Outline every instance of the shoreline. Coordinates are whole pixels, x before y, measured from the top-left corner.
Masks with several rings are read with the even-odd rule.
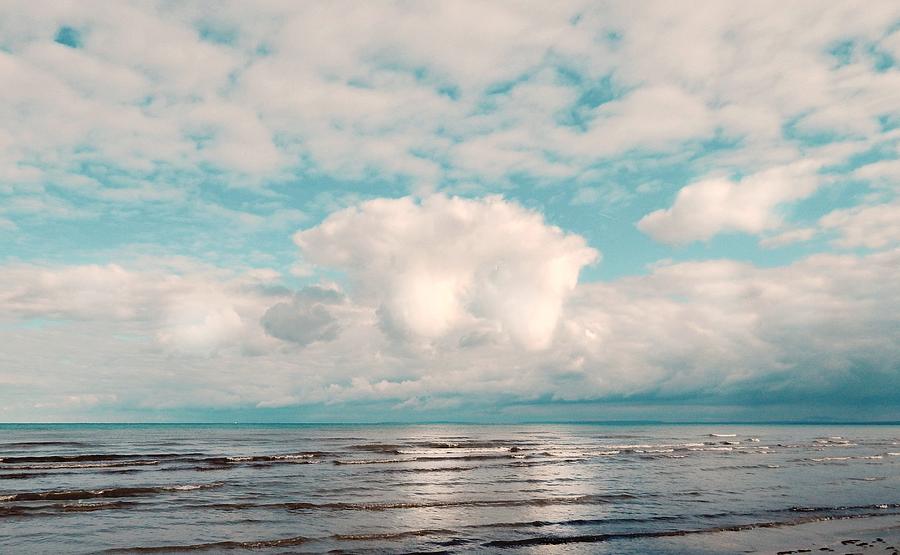
[[[671,537],[648,543],[648,549],[663,551],[667,553],[733,553],[790,555],[802,553],[826,553],[838,555],[849,555],[859,553],[900,555],[900,514],[866,516],[859,518],[834,519],[767,527],[758,527],[747,530],[731,530]]]

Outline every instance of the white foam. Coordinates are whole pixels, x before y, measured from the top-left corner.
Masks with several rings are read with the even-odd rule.
[[[376,464],[383,464],[398,463],[416,461],[415,457],[410,459],[381,459],[359,460],[340,460],[334,461],[338,464],[343,465],[353,465]]]

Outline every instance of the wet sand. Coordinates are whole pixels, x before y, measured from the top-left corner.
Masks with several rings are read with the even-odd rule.
[[[855,519],[833,520],[801,524],[794,526],[780,526],[737,531],[727,531],[672,538],[663,542],[654,542],[654,548],[658,549],[665,543],[665,551],[671,553],[741,553],[791,555],[805,553],[833,554],[837,555],[866,554],[878,555],[883,554],[900,555],[900,518],[896,514]]]

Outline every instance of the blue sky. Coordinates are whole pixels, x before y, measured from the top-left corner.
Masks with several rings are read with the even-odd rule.
[[[900,199],[900,10],[895,2],[766,4],[707,3],[690,8],[666,2],[565,2],[546,4],[438,2],[297,2],[6,4],[0,12],[0,159],[0,420],[428,420],[785,418],[898,419],[900,377]]]

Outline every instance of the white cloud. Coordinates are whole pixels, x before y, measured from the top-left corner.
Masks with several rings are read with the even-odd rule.
[[[541,216],[495,196],[476,201],[435,195],[418,202],[410,197],[394,200],[375,200],[333,214],[317,227],[297,233],[294,238],[306,261],[346,272],[365,301],[380,306],[384,326],[432,339],[464,326],[483,325],[496,326],[526,348],[544,348],[551,342],[564,300],[575,287],[580,269],[598,258],[598,253],[586,245],[583,239],[546,224]]]
[[[802,198],[814,192],[819,182],[813,174],[819,165],[813,162],[802,162],[790,166],[771,169],[745,177],[736,181],[724,178],[711,178],[685,186],[678,193],[672,207],[655,211],[643,217],[637,224],[639,229],[659,241],[671,244],[682,244],[700,240],[707,240],[720,233],[734,231],[756,234],[779,226],[783,220],[777,209],[786,202]]]
[[[834,243],[841,247],[865,247],[874,249],[887,247],[900,243],[900,202],[894,202],[885,204],[871,205],[863,205],[841,210],[834,211],[821,218],[819,224],[822,229],[828,231],[836,231],[840,234]]]
[[[833,234],[837,236],[830,243],[838,248],[856,248],[881,249],[893,246],[900,242],[900,203],[894,200],[878,204],[862,204],[832,211],[821,217],[814,227],[807,227],[788,230],[761,240],[760,245],[767,248],[777,247],[797,242],[803,242],[824,234]]]
[[[665,181],[664,162],[677,163],[691,181],[668,208],[645,215],[638,227],[660,241],[677,245],[733,231],[761,235],[765,247],[832,232],[837,247],[889,248],[897,242],[895,201],[876,206],[873,198],[823,217],[814,230],[786,221],[792,203],[809,195],[825,180],[801,160],[821,160],[832,172],[854,167],[869,151],[891,157],[898,135],[884,120],[899,111],[897,70],[876,71],[871,53],[877,48],[898,57],[900,4],[891,1],[859,2],[702,3],[690,10],[670,2],[614,3],[335,2],[197,3],[22,2],[11,2],[0,20],[0,82],[17,84],[0,88],[0,230],[16,238],[28,236],[30,219],[99,217],[114,204],[173,203],[195,218],[236,223],[233,233],[298,225],[309,214],[385,194],[379,184],[407,184],[426,199],[377,200],[341,211],[296,236],[304,256],[294,267],[295,278],[309,278],[315,265],[348,275],[347,300],[333,305],[290,294],[269,278],[205,267],[7,265],[0,267],[0,312],[6,344],[0,351],[0,384],[28,385],[51,399],[80,398],[155,406],[283,404],[378,398],[420,407],[442,405],[441,395],[583,398],[711,389],[721,392],[759,378],[789,389],[793,379],[829,385],[854,378],[855,364],[881,372],[896,360],[896,253],[812,258],[769,270],[724,261],[658,266],[650,276],[576,286],[579,270],[598,256],[582,239],[547,225],[539,215],[497,198],[469,201],[419,193],[449,187],[472,192],[506,190],[514,173],[530,184],[573,183],[575,189],[547,194],[610,209],[647,198]],[[312,178],[361,180],[372,187],[333,198],[322,192],[300,213],[286,187],[317,185]],[[845,171],[883,193],[896,189],[897,161],[885,159]],[[267,204],[229,195],[226,207],[197,192],[218,184],[257,187]],[[52,40],[63,25],[76,29],[81,45],[71,49]],[[644,184],[629,191],[608,166],[624,167]],[[245,357],[252,354],[266,381],[248,380]],[[841,60],[828,52],[840,41],[850,41],[850,56]],[[232,37],[230,41],[202,35],[201,27]]]
[[[553,339],[540,350],[526,350],[484,320],[430,339],[428,348],[410,349],[385,333],[374,308],[365,297],[346,299],[329,287],[309,288],[291,301],[271,272],[249,272],[240,276],[195,266],[167,272],[109,267],[3,267],[0,321],[6,341],[0,355],[0,394],[9,415],[28,415],[35,403],[55,403],[70,396],[90,396],[104,406],[142,408],[276,406],[382,400],[406,409],[451,406],[463,396],[473,403],[543,398],[570,399],[648,398],[717,399],[746,395],[800,399],[841,390],[843,395],[877,396],[896,391],[900,356],[900,284],[893,278],[900,260],[900,250],[865,255],[817,255],[783,267],[765,268],[724,260],[658,265],[649,275],[577,286],[561,307]],[[286,306],[292,318],[264,318],[271,306]],[[332,318],[307,318],[317,304],[328,309]],[[486,205],[456,207],[471,215],[491,208]],[[396,207],[384,207],[401,228],[416,221],[396,219]],[[424,257],[419,253],[398,259],[397,268]],[[284,336],[285,342],[264,335],[265,326]],[[361,253],[336,247],[339,259]],[[161,333],[170,333],[175,343],[160,345]],[[351,220],[373,216],[369,205]],[[386,242],[410,235],[381,234]],[[502,327],[506,315],[494,314]],[[426,210],[412,203],[408,210]]]
[[[632,394],[639,391],[668,394],[738,391],[753,392],[816,391],[833,387],[859,373],[867,373],[874,387],[897,378],[900,288],[891,277],[900,261],[900,250],[863,256],[817,255],[784,267],[766,269],[727,260],[661,265],[648,276],[581,286],[568,305],[567,334],[558,354],[569,358],[578,377],[570,388],[558,385],[559,396],[575,398],[614,394]]]
[[[119,323],[141,324],[144,332],[164,347],[180,353],[210,355],[223,348],[249,347],[259,342],[262,335],[257,325],[260,316],[272,299],[258,287],[273,279],[265,273],[251,272],[243,276],[196,266],[186,275],[173,269],[129,270],[115,264],[50,267],[19,264],[3,267],[0,271],[0,318]]]
[[[347,177],[406,177],[438,183],[443,179],[494,181],[520,171],[547,180],[578,176],[587,166],[631,150],[672,153],[684,145],[720,137],[740,139],[747,172],[759,170],[758,161],[792,143],[780,133],[789,122],[800,132],[832,134],[848,142],[880,135],[877,117],[896,112],[897,72],[876,72],[870,59],[860,53],[840,68],[827,52],[839,40],[854,40],[857,54],[874,44],[893,52],[897,34],[887,32],[900,13],[894,2],[871,2],[861,11],[853,2],[732,5],[709,2],[688,11],[660,1],[629,5],[565,2],[548,5],[493,4],[450,1],[424,4],[340,2],[326,6],[288,1],[249,6],[227,1],[210,10],[205,4],[103,3],[13,3],[1,24],[0,77],[18,85],[1,91],[0,171],[18,181],[51,178],[51,172],[77,175],[83,162],[112,166],[150,179],[161,167],[189,172],[209,166],[232,184],[257,184],[295,172]],[[614,96],[599,105],[577,103],[599,80],[614,78]],[[82,40],[78,49],[52,42],[64,24],[76,30]],[[584,119],[580,128],[562,126],[560,115],[578,111]],[[209,40],[199,29],[221,30],[230,40]],[[578,77],[566,80],[558,69]]]
[[[775,248],[794,243],[811,240],[815,235],[817,230],[814,228],[799,228],[782,232],[776,235],[764,238],[760,241],[760,245],[766,248]]]

